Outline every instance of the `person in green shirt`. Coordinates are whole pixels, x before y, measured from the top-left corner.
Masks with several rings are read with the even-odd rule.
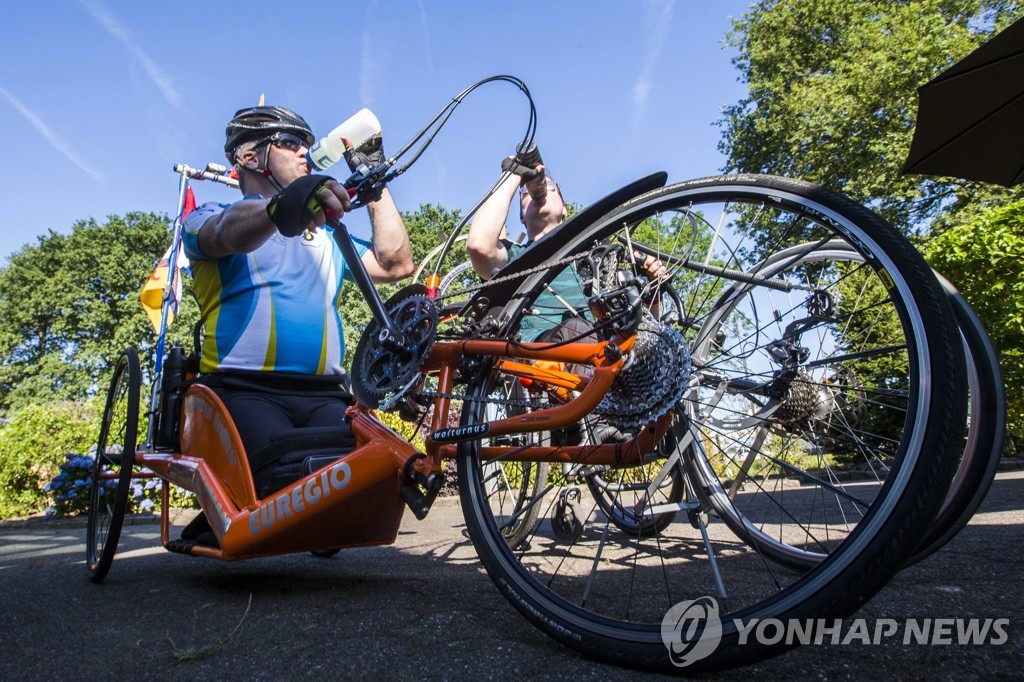
[[[477,274],[484,280],[490,279],[508,263],[547,235],[566,219],[568,212],[559,185],[547,173],[543,164],[530,168],[519,163],[515,157],[508,157],[501,164],[505,173],[495,190],[477,212],[469,231],[466,244],[470,260]],[[576,339],[585,342],[597,341],[596,335],[590,334],[594,325],[581,279],[574,267],[566,267],[537,298],[519,325],[523,341],[561,342]],[[518,245],[506,238],[506,222],[512,202],[518,193],[519,217],[526,230],[526,242]],[[652,256],[643,257],[635,252],[638,268],[652,278],[665,276],[666,270],[661,261]],[[591,425],[593,442],[605,442],[622,439],[623,435],[613,428],[599,423]],[[571,366],[567,370],[583,375],[593,372],[591,367]]]

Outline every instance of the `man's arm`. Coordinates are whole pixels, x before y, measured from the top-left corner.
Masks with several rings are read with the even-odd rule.
[[[373,233],[373,248],[363,255],[362,260],[371,279],[376,283],[391,283],[411,276],[415,270],[408,233],[400,214],[387,188],[384,188],[380,199],[367,204]]]
[[[278,230],[267,214],[268,199],[251,199],[236,202],[223,211],[209,218],[201,227],[198,234],[198,245],[203,254],[209,258],[218,258],[235,253],[246,253],[254,251]]]
[[[267,207],[273,199],[260,198],[239,201],[206,221],[198,232],[198,247],[207,258],[217,258],[236,253],[248,253],[257,249],[279,230],[268,214]],[[340,184],[332,180],[319,190],[318,196],[321,206],[340,219],[349,206],[350,201],[346,191]],[[306,228],[314,231],[325,223],[324,211],[317,211]]]
[[[499,240],[505,226],[510,204],[518,189],[521,179],[518,175],[510,174],[478,210],[469,229],[466,246],[471,262],[477,274],[484,280],[490,279],[492,271],[503,267],[508,261],[508,251]]]

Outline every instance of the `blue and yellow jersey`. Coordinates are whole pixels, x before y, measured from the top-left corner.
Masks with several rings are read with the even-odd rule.
[[[338,309],[343,283],[349,271],[329,227],[293,238],[276,234],[253,252],[212,259],[205,257],[198,246],[198,231],[207,220],[227,208],[225,204],[207,203],[190,213],[184,223],[183,241],[193,272],[193,284],[205,321],[200,372],[251,370],[322,375],[341,375],[345,348],[341,317]],[[353,238],[360,258],[372,244]]]

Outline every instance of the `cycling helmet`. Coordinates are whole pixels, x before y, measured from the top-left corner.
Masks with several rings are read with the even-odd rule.
[[[227,156],[231,158],[235,150],[242,144],[250,141],[267,139],[277,132],[287,132],[292,133],[306,140],[308,146],[312,146],[315,140],[311,128],[301,116],[286,108],[274,106],[257,106],[238,110],[226,126],[226,141],[224,149]]]

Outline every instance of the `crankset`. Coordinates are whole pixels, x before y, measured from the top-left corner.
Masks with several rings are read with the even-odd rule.
[[[416,383],[420,368],[435,339],[439,319],[436,304],[428,297],[426,286],[414,284],[401,289],[384,304],[389,318],[402,337],[396,343],[376,320],[371,320],[362,334],[354,355],[352,367],[353,393],[359,402],[367,407],[376,408],[399,397]]]

